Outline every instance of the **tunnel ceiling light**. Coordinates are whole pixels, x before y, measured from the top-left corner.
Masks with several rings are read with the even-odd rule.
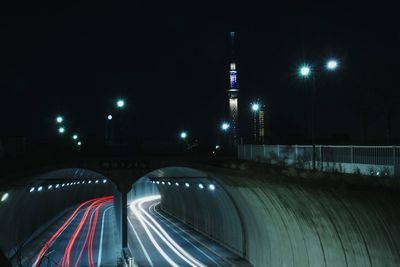
[[[107,117],[108,120],[112,120],[113,117],[110,113]]]
[[[85,181],[82,181],[82,184],[85,184]]]
[[[89,179],[88,184],[91,184],[92,181],[90,180]]]
[[[7,200],[9,196],[9,193],[4,193],[1,198],[1,202],[3,202]]]
[[[63,187],[65,186],[65,183],[64,183],[60,186]]]
[[[106,179],[103,179],[103,183],[106,183],[107,182]]]
[[[162,185],[166,184],[164,183],[166,182],[162,181]]]
[[[174,184],[177,186],[179,186],[179,183],[177,182]]]
[[[71,184],[69,183],[65,184],[68,186]]]
[[[159,184],[161,182],[157,181],[156,180],[156,184]]]
[[[99,181],[97,180],[95,180],[96,185]]]
[[[203,184],[199,183],[201,184],[198,185],[200,189],[203,189],[204,188]]]
[[[59,188],[60,185],[58,184],[56,184],[55,188]]]
[[[171,185],[171,182],[168,182],[168,185]]]
[[[78,181],[77,184],[80,184],[80,181]]]
[[[29,192],[31,192],[35,191],[35,187],[31,187],[33,188],[30,188]]]
[[[52,187],[52,185],[48,185],[48,186],[49,191]]]
[[[190,186],[189,183],[185,183],[185,187],[189,187]]]
[[[43,187],[41,186],[39,186],[37,191],[39,191],[39,192],[43,190]]]
[[[210,190],[215,190],[215,185],[214,184],[210,184],[209,187]]]

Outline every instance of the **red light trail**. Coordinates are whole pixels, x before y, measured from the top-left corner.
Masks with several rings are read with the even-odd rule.
[[[93,250],[93,243],[96,227],[97,226],[99,209],[105,205],[113,203],[113,196],[108,196],[89,200],[79,205],[63,224],[57,230],[49,239],[42,248],[36,258],[34,266],[35,267],[39,266],[42,258],[47,249],[54,243],[56,239],[64,230],[75,217],[79,211],[84,210],[84,213],[68,242],[58,266],[65,267],[71,267],[71,252],[74,246],[76,240],[85,224],[88,223],[88,228],[86,233],[85,240],[80,250],[80,252],[73,266],[77,267],[86,248],[88,266],[94,267]]]

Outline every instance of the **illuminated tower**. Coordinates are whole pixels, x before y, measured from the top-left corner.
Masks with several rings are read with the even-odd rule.
[[[235,34],[236,33],[232,32],[230,33],[231,37],[231,42],[232,52],[231,57],[232,55],[230,66],[230,85],[228,90],[229,102],[229,108],[231,124],[233,142],[236,144],[238,143],[238,93],[239,91],[237,87],[237,74],[236,65],[234,61],[234,38]]]

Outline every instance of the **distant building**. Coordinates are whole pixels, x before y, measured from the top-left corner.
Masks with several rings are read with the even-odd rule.
[[[257,102],[252,103],[253,121],[253,139],[254,143],[264,144],[265,142],[265,105],[262,105],[258,99]]]

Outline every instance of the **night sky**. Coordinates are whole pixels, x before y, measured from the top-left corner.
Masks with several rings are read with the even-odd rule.
[[[238,69],[240,129],[246,139],[251,129],[250,101],[259,97],[266,106],[267,133],[271,143],[301,142],[305,132],[310,104],[308,83],[298,78],[296,72],[299,65],[306,62],[322,67],[326,59],[333,57],[340,59],[340,69],[334,73],[328,73],[322,69],[315,70],[317,90],[317,133],[322,142],[346,142],[361,143],[365,141],[380,143],[388,142],[388,132],[392,143],[398,143],[400,137],[399,116],[400,30],[395,8],[344,4],[320,4],[310,1],[294,4],[260,6],[250,5],[245,7],[227,3],[204,6],[183,6],[177,4],[133,1],[116,4],[91,4],[39,6],[35,3],[22,7],[11,7],[9,12],[3,10],[1,17],[0,84],[0,137],[24,136],[33,139],[47,139],[56,136],[54,119],[57,114],[63,114],[68,123],[67,127],[85,136],[104,137],[104,119],[117,97],[124,97],[127,102],[128,131],[142,142],[168,142],[176,139],[180,130],[185,129],[204,143],[214,143],[218,133],[218,124],[227,117],[228,107],[227,89],[229,85],[230,31],[237,31],[235,54]]]

